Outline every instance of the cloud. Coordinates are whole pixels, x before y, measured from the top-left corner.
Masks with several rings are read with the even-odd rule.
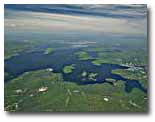
[[[130,35],[142,35],[146,36],[147,34],[147,13],[146,6],[142,5],[87,5],[53,5],[53,7],[47,5],[41,5],[37,7],[37,5],[30,6],[26,6],[22,9],[21,10],[22,6],[18,5],[17,4],[17,9],[16,7],[12,10],[10,10],[11,6],[10,8],[5,6],[5,30],[14,31],[28,31],[51,32],[49,33],[56,32],[79,32],[84,33],[82,32],[89,33],[99,33]],[[14,25],[16,26],[11,26]]]

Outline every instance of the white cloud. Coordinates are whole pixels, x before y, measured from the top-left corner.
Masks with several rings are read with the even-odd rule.
[[[73,31],[93,33],[93,32],[98,33],[105,33],[133,35],[141,34],[142,35],[146,35],[147,31],[146,29],[147,27],[147,22],[146,18],[142,19],[136,19],[116,18],[105,17],[85,16],[78,16],[74,15],[58,14],[49,13],[35,12],[13,11],[7,10],[6,12],[10,14],[10,16],[5,17],[5,30],[20,31],[43,31],[58,32],[69,31],[73,32]],[[121,12],[125,14],[126,14],[127,10],[126,12]],[[12,25],[16,25],[17,26],[12,26]]]

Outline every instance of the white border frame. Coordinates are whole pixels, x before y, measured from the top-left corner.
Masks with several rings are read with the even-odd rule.
[[[155,4],[154,0],[0,0],[0,57],[0,87],[0,117],[1,121],[21,122],[34,121],[40,122],[47,121],[57,121],[69,122],[67,121],[74,122],[79,122],[83,121],[87,122],[101,121],[110,122],[114,121],[117,122],[131,122],[138,121],[143,122],[150,121],[148,122],[155,121],[155,109],[154,111],[155,105],[154,106],[155,100],[155,88],[152,87],[155,86],[155,41],[152,40],[155,39],[155,36],[153,35],[153,31],[155,28],[155,24],[154,26],[153,21],[155,21],[155,15],[152,13],[155,13]],[[54,114],[53,113],[47,114],[18,114],[10,114],[6,112],[4,112],[4,65],[4,4],[148,4],[149,14],[150,15],[149,20],[150,24],[149,22],[150,27],[148,27],[148,38],[150,42],[150,47],[149,45],[150,51],[150,74],[149,72],[150,78],[150,107],[150,112],[147,114],[106,114],[102,113],[96,114],[82,114],[84,113],[78,114],[58,114],[60,113]]]

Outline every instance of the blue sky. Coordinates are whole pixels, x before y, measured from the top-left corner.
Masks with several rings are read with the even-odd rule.
[[[36,32],[41,33],[47,33],[55,35],[56,34],[61,36],[70,35],[74,34],[79,36],[83,36],[84,34],[88,36],[97,36],[104,39],[104,35],[115,36],[115,37],[119,36],[129,36],[133,37],[136,36],[143,37],[147,37],[147,6],[145,5],[105,5],[97,5],[99,4],[91,5],[62,5],[48,5],[44,4],[38,5],[33,4],[29,5],[13,5],[5,5],[5,33],[32,33]]]

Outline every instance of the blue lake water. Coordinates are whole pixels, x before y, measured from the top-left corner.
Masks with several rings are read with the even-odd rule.
[[[100,66],[93,65],[91,62],[92,60],[81,61],[73,54],[78,50],[65,50],[61,51],[56,51],[51,54],[46,55],[41,52],[21,53],[20,55],[12,57],[12,58],[5,60],[5,72],[7,72],[13,76],[13,78],[17,77],[25,72],[42,69],[48,68],[52,68],[54,71],[52,72],[58,73],[62,73],[64,81],[69,82],[74,82],[80,85],[94,84],[99,83],[97,84],[108,83],[114,86],[113,82],[108,81],[105,79],[110,78],[115,79],[116,81],[120,80],[124,81],[125,85],[125,91],[127,92],[131,92],[133,88],[137,88],[146,93],[147,91],[140,83],[139,81],[131,79],[127,79],[122,76],[114,74],[112,74],[112,70],[119,69],[127,69],[128,67],[115,64],[103,64]],[[81,75],[84,71],[92,73],[97,73],[96,80],[94,81],[91,79],[85,78],[85,81],[83,81],[83,77]],[[75,64],[74,66],[75,68],[72,73],[66,74],[63,71],[63,67],[67,65],[72,65],[70,64]],[[92,57],[96,57],[96,54],[92,53]],[[11,79],[5,79],[5,83],[6,82]]]

